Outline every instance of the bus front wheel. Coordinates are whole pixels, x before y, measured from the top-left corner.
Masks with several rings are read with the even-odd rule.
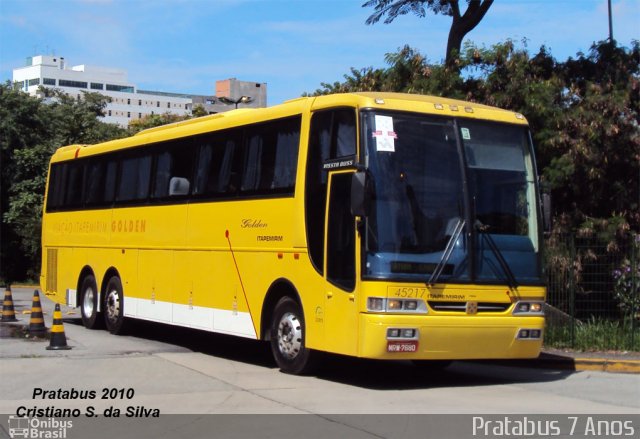
[[[125,320],[123,309],[124,299],[121,280],[117,276],[113,276],[109,280],[106,287],[104,312],[105,322],[108,330],[113,334],[121,334],[124,332]]]
[[[279,300],[274,309],[270,332],[270,340],[272,353],[278,365],[282,372],[293,374],[303,374],[311,372],[315,364],[315,359],[316,353],[305,347],[305,327],[304,316],[301,308],[295,300],[289,297],[284,297]]]
[[[95,277],[92,275],[88,275],[83,278],[80,291],[81,293],[80,300],[80,304],[82,320],[84,326],[89,329],[99,329],[102,325],[101,313],[98,312],[98,292]]]

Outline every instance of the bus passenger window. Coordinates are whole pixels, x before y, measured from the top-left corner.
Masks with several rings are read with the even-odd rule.
[[[118,165],[118,161],[114,159],[110,159],[107,164],[103,197],[102,202],[107,205],[113,203],[115,195],[117,173]]]
[[[223,196],[237,193],[239,172],[241,165],[241,152],[239,148],[241,134],[241,130],[228,130],[203,138],[199,150],[199,160],[197,165],[196,176],[193,193],[197,195]]]
[[[69,168],[64,205],[65,207],[78,206],[82,205],[84,175],[85,167],[83,162],[69,163]]]
[[[241,188],[241,192],[255,192],[267,194],[272,193],[293,193],[295,182],[300,133],[301,117],[296,117],[270,122],[250,129],[247,135],[248,140],[246,148],[245,162]]]
[[[183,144],[176,142],[172,142],[167,145],[165,149],[156,156],[156,162],[154,180],[154,185],[152,195],[153,198],[161,198],[169,196],[188,195],[190,187],[190,180],[192,172],[194,151],[189,143],[186,149]],[[181,181],[178,185],[177,181]]]
[[[125,201],[142,200],[147,198],[149,192],[149,188],[151,161],[151,155],[126,158],[121,161],[121,170],[117,196],[117,201]]]
[[[87,166],[87,174],[85,177],[85,204],[93,206],[101,203],[104,194],[105,174],[105,162],[99,159],[92,159]]]
[[[47,201],[47,211],[53,211],[61,209],[64,207],[64,203],[65,183],[68,164],[64,163],[60,163],[51,165],[51,171],[49,179],[49,187]]]

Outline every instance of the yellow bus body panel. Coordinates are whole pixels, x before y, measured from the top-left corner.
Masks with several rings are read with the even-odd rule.
[[[304,312],[307,346],[313,349],[360,357],[394,359],[526,358],[538,355],[542,340],[516,340],[517,331],[522,328],[543,329],[545,320],[541,316],[519,317],[512,315],[512,306],[518,299],[544,300],[546,290],[541,287],[519,287],[515,293],[506,286],[405,284],[357,279],[354,292],[345,292],[332,285],[312,266],[307,250],[304,208],[305,169],[311,116],[314,111],[330,108],[381,109],[481,119],[526,125],[526,120],[516,113],[476,104],[437,97],[384,93],[355,93],[296,99],[268,109],[233,111],[146,130],[132,137],[93,145],[72,145],[59,148],[52,158],[51,163],[144,146],[149,144],[296,115],[302,115],[295,195],[289,197],[241,200],[192,201],[178,204],[43,213],[41,287],[48,296],[61,303],[77,304],[82,273],[93,272],[100,295],[112,274],[120,277],[124,291],[126,316],[253,338],[265,338],[265,299],[269,291],[282,283],[293,286],[298,295]],[[413,297],[426,301],[491,302],[512,304],[505,312],[470,315],[429,310],[420,315],[375,314],[367,311],[367,297]],[[387,328],[415,328],[418,332],[418,351],[411,353],[387,352]],[[361,260],[359,240],[356,244],[357,260]]]

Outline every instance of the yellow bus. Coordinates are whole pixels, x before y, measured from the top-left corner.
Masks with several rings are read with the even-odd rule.
[[[302,98],[264,109],[241,109],[150,129],[128,138],[92,145],[73,145],[59,148],[51,158],[43,218],[41,288],[56,301],[79,308],[86,328],[105,326],[114,334],[122,333],[129,319],[140,319],[269,341],[280,370],[296,374],[310,371],[321,351],[372,359],[411,360],[420,365],[443,365],[455,359],[533,358],[539,354],[543,338],[545,289],[541,271],[540,205],[532,143],[525,118],[521,114],[472,103],[420,95],[380,93],[354,93]]]

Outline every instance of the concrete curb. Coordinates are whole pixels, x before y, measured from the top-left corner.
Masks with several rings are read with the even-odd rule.
[[[572,368],[572,370],[581,371],[596,371],[616,373],[625,373],[640,374],[640,360],[624,360],[601,358],[567,358],[566,361]]]
[[[615,373],[640,374],[640,359],[628,359],[597,357],[579,357],[578,354],[574,357],[570,355],[559,355],[542,352],[538,358],[527,360],[489,360],[481,361],[493,364],[498,364],[504,366],[529,368],[550,369],[570,371],[593,371]]]

